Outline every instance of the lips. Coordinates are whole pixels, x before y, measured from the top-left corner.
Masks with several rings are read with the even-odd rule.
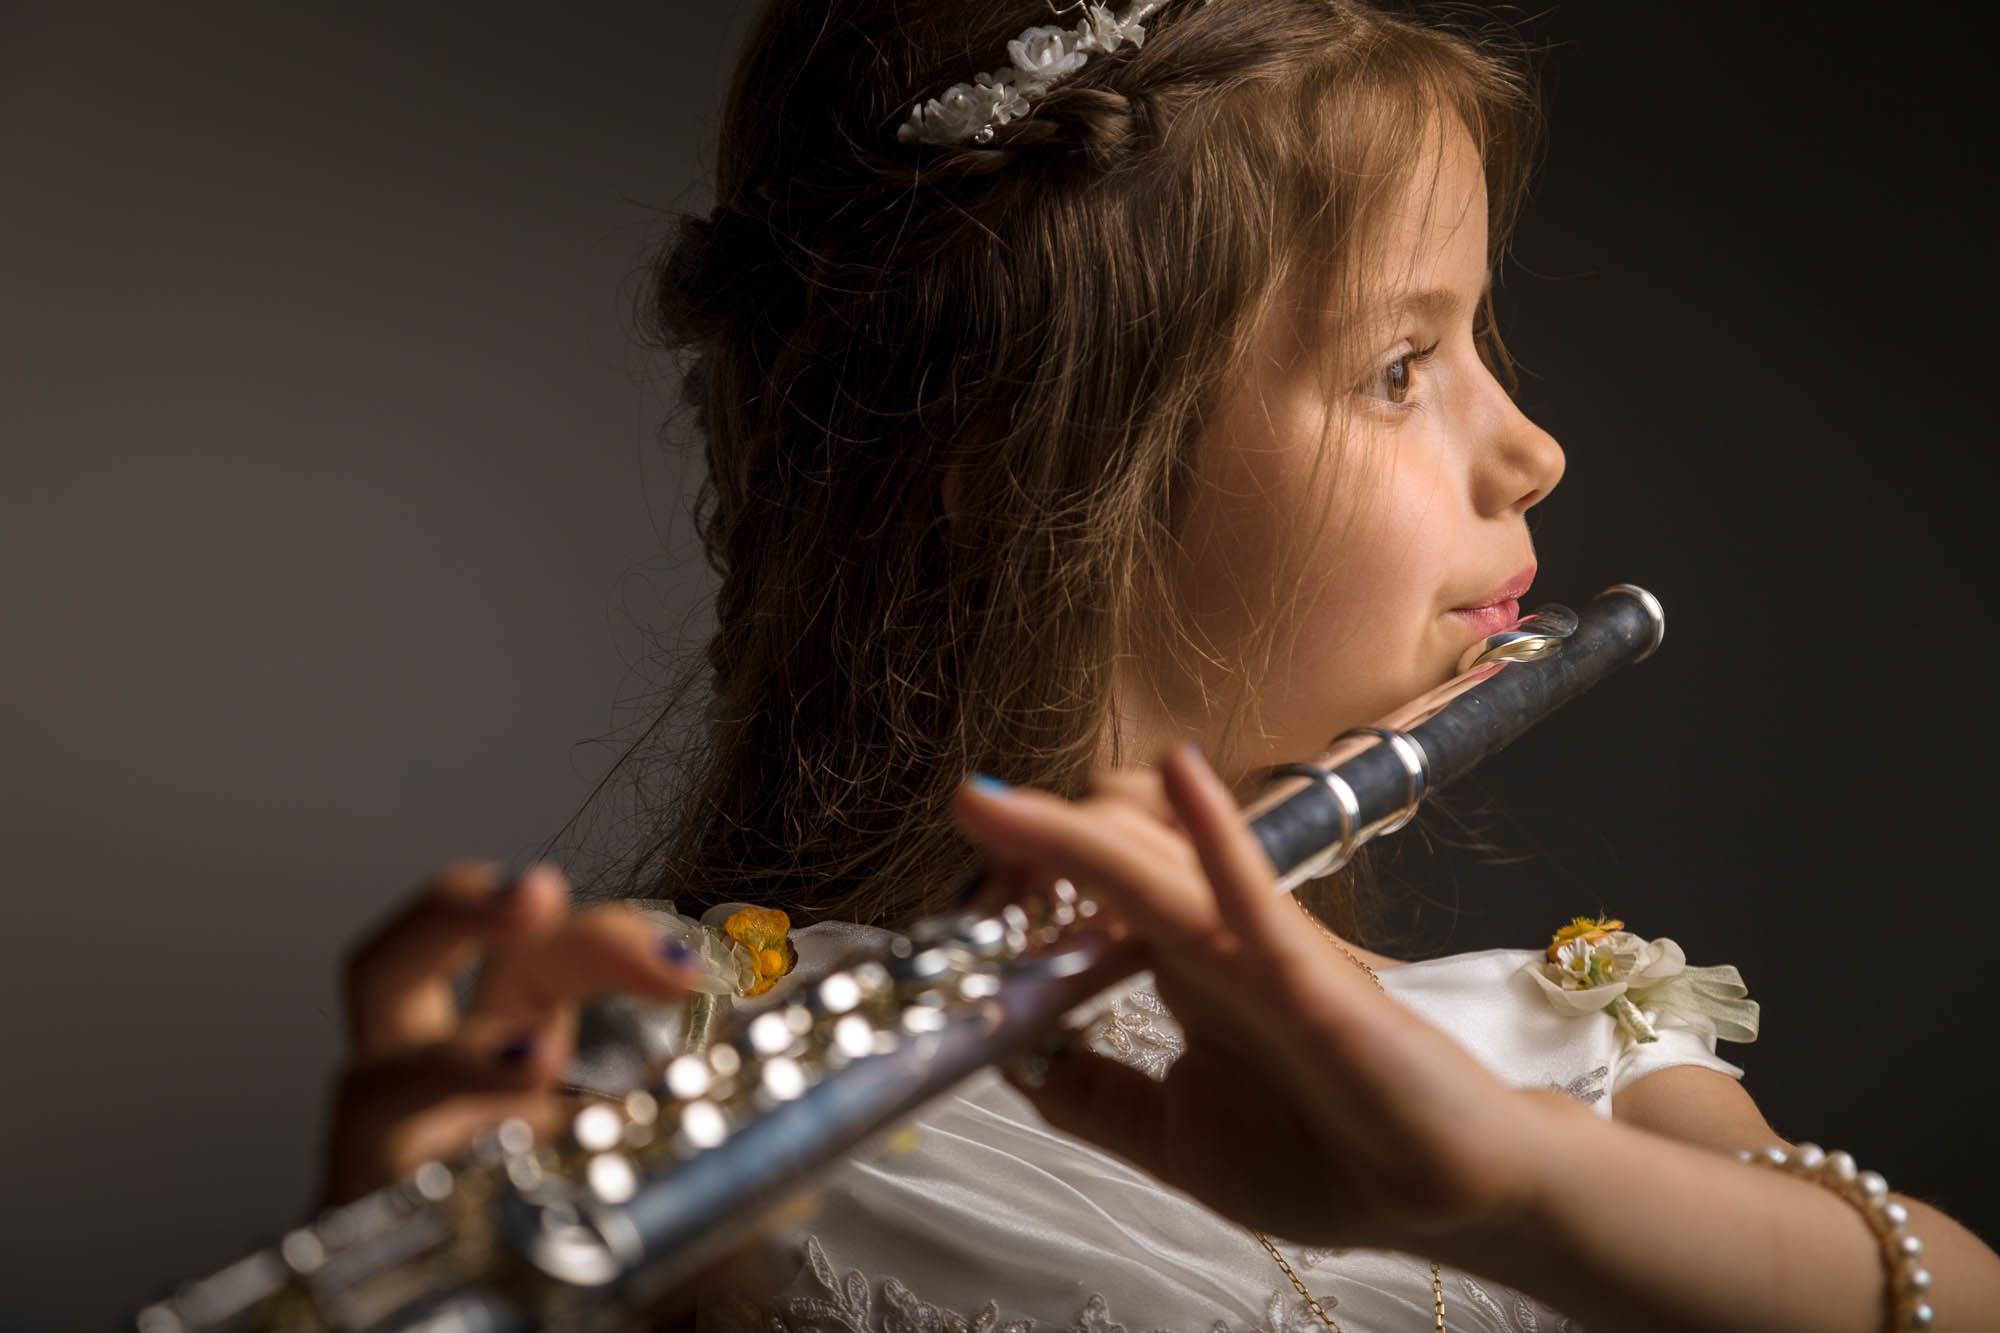
[[[1513,628],[1520,620],[1519,604],[1513,598],[1481,607],[1454,609],[1450,614],[1459,619],[1480,636],[1488,636]]]
[[[1530,563],[1477,602],[1454,608],[1454,613],[1477,613],[1491,610],[1512,609],[1514,618],[1518,618],[1518,599],[1528,591],[1537,571],[1537,565]]]

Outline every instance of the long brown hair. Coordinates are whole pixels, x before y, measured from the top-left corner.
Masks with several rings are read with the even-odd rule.
[[[680,678],[651,730],[669,754],[635,781],[647,822],[627,863],[626,892],[676,899],[684,911],[735,898],[823,917],[895,924],[937,907],[974,858],[946,821],[943,802],[970,769],[1076,796],[1095,762],[1122,759],[1113,705],[1117,663],[1157,655],[1214,668],[1213,649],[1177,622],[1166,584],[1179,507],[1207,416],[1269,319],[1351,310],[1362,244],[1422,153],[1427,127],[1454,118],[1469,130],[1486,166],[1495,263],[1526,185],[1539,119],[1517,45],[1339,0],[1171,0],[1148,20],[1144,47],[1096,57],[983,145],[902,144],[895,133],[914,103],[1005,62],[1006,40],[1051,15],[1029,0],[771,0],[740,58],[722,122],[713,210],[683,217],[655,264],[650,322],[682,369],[682,397],[707,459],[695,519],[720,585],[704,667],[712,699],[698,724],[675,733],[668,722],[697,679]],[[1229,726],[1243,725],[1265,642],[1225,664],[1241,687],[1213,702]],[[1362,929],[1353,876],[1321,882],[1316,908],[1347,933]],[[1489,334],[1484,353],[1504,372],[1506,353]]]

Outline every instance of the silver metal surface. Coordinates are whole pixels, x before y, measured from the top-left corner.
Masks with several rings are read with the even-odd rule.
[[[1562,642],[1574,633],[1578,623],[1575,613],[1565,607],[1551,604],[1524,618],[1513,628],[1492,635],[1468,648],[1459,661],[1458,670],[1463,673],[1492,662],[1510,662],[1533,661],[1555,652]]]
[[[277,1243],[139,1313],[145,1333],[233,1333],[254,1329],[372,1333],[522,1333],[542,1327],[613,1333],[647,1292],[662,1293],[727,1253],[763,1210],[792,1195],[815,1171],[975,1070],[1032,1050],[1092,996],[1143,965],[1143,954],[1065,880],[1031,899],[963,910],[919,924],[876,956],[855,957],[742,1013],[717,1013],[713,1042],[679,1047],[636,1020],[627,1036],[648,1051],[639,1085],[582,1109],[559,1141],[538,1144],[525,1121],[507,1121],[453,1163],[428,1163],[415,1176],[291,1230]],[[1290,766],[1243,814],[1259,837],[1289,839],[1272,854],[1284,887],[1341,866],[1369,839],[1405,826],[1422,800],[1623,661],[1650,654],[1663,638],[1664,614],[1645,590],[1616,584],[1585,626],[1587,651],[1540,668],[1514,669],[1557,653],[1581,623],[1567,608],[1547,607],[1469,649],[1468,669],[1370,726],[1350,729],[1312,764]]]
[[[1656,651],[1663,641],[1665,630],[1665,616],[1663,608],[1655,596],[1645,588],[1635,585],[1622,583],[1608,586],[1598,596],[1614,593],[1621,593],[1637,599],[1645,609],[1654,629],[1651,644],[1632,659],[1635,663],[1644,661]]]
[[[1427,758],[1420,744],[1405,733],[1387,727],[1365,725],[1348,729],[1336,738],[1336,742],[1355,736],[1370,735],[1389,746],[1403,766],[1407,777],[1406,798],[1404,805],[1389,820],[1375,825],[1372,831],[1375,837],[1398,831],[1414,818],[1428,789],[1429,778]]]

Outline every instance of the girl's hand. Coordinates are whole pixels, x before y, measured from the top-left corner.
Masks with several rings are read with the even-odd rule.
[[[555,1085],[571,1057],[577,1006],[611,990],[673,1000],[689,993],[691,974],[663,953],[654,927],[629,909],[607,906],[571,914],[568,881],[554,865],[539,863],[510,885],[501,883],[498,863],[464,862],[447,866],[350,952],[343,977],[349,1051],[336,1086],[321,1202],[337,1205],[408,1173],[425,1160],[449,1158],[508,1117],[519,1117],[546,1134],[561,1124],[564,1107]],[[452,993],[452,977],[477,960],[483,963],[476,994],[462,1015]]]
[[[1115,913],[1147,947],[1161,996],[1186,1032],[1187,1048],[1163,1082],[1080,1048],[1054,1062],[1042,1087],[1021,1089],[1052,1124],[1101,1144],[1239,1222],[1306,1243],[1469,1253],[1485,1251],[1525,1215],[1577,1107],[1559,1094],[1515,1090],[1497,1080],[1449,1038],[1393,1001],[1316,930],[1289,896],[1277,893],[1274,872],[1225,787],[1190,745],[1171,752],[1154,775],[1110,774],[1081,802],[975,780],[960,791],[953,810],[960,828],[987,853],[990,870],[1004,886],[1066,877]]]

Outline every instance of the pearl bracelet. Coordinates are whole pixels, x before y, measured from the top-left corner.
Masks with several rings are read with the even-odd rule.
[[[1889,1198],[1885,1179],[1874,1171],[1858,1171],[1854,1159],[1844,1151],[1825,1152],[1815,1144],[1802,1143],[1790,1148],[1774,1144],[1757,1151],[1736,1153],[1742,1162],[1768,1166],[1811,1180],[1835,1192],[1860,1211],[1877,1237],[1888,1278],[1887,1327],[1894,1333],[1932,1328],[1935,1314],[1927,1299],[1932,1285],[1931,1275],[1921,1264],[1923,1241],[1906,1231],[1908,1213],[1904,1205]]]

